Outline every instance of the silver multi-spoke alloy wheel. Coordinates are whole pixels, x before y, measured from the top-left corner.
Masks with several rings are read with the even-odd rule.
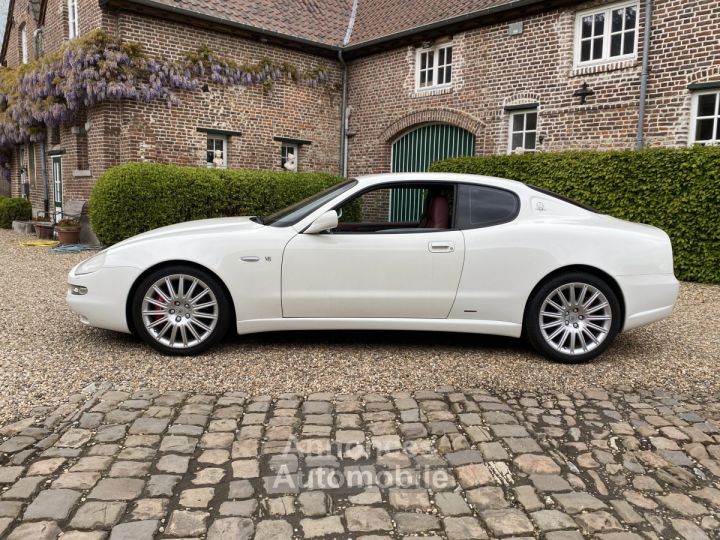
[[[151,337],[164,346],[180,350],[194,347],[202,343],[212,335],[218,322],[219,314],[219,303],[211,288],[203,281],[195,276],[184,274],[171,274],[155,281],[145,292],[141,305],[143,325]]]
[[[560,286],[549,293],[542,303],[539,315],[539,327],[543,338],[550,347],[559,352],[570,355],[582,355],[590,352],[600,346],[610,333],[613,320],[613,313],[610,303],[602,291],[590,284],[578,282],[572,282]]]

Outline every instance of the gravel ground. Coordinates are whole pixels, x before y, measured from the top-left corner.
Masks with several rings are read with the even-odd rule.
[[[199,358],[166,358],[129,336],[85,327],[65,307],[66,272],[87,255],[54,255],[46,249],[18,246],[25,237],[0,229],[0,306],[0,425],[29,413],[34,406],[55,404],[92,382],[111,381],[118,387],[132,389],[144,387],[214,393],[237,390],[251,393],[393,391],[425,389],[447,384],[459,387],[484,386],[495,390],[566,391],[597,386],[629,385],[647,388],[667,388],[693,395],[720,392],[720,370],[716,369],[720,345],[720,325],[715,323],[720,309],[720,286],[683,283],[675,314],[665,321],[623,334],[603,357],[587,365],[552,364],[529,350],[520,340],[472,335],[391,332],[281,333],[244,337],[230,336],[222,346]]]

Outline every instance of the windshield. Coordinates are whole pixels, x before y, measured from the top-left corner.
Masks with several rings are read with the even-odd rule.
[[[268,216],[260,217],[256,220],[263,224],[278,227],[287,227],[295,224],[340,194],[348,190],[357,184],[357,180],[349,180],[336,185]]]

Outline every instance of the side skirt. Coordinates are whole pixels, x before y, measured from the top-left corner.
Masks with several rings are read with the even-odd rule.
[[[275,331],[314,330],[388,330],[411,331],[433,331],[486,334],[513,337],[520,337],[522,332],[522,324],[494,321],[451,319],[414,319],[392,318],[278,318],[276,319],[260,319],[240,321],[237,324],[237,331],[239,335]]]

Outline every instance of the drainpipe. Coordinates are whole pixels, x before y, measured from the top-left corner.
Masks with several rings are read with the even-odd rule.
[[[348,68],[343,55],[343,49],[350,41],[357,13],[358,5],[358,0],[353,0],[345,36],[341,45],[338,49],[338,58],[343,70],[342,83],[341,123],[341,131],[340,154],[341,165],[340,168],[341,176],[347,177],[348,173],[348,127],[349,122],[348,107],[347,103],[348,99]]]
[[[645,146],[644,127],[646,112],[647,91],[649,74],[649,59],[651,35],[652,30],[653,0],[646,0],[645,7],[645,27],[642,64],[641,82],[639,104],[638,124],[637,128],[636,149],[640,150]]]
[[[342,96],[340,116],[341,116],[340,137],[340,173],[342,177],[347,177],[348,167],[347,159],[348,155],[347,124],[347,104],[348,68],[342,54],[342,48],[338,52],[338,58],[343,69],[342,82]]]
[[[46,161],[47,157],[46,146],[46,141],[43,139],[40,145],[41,161],[41,168],[43,180],[44,194],[44,201],[43,199],[44,210],[46,214],[49,212],[49,187],[47,165]]]

